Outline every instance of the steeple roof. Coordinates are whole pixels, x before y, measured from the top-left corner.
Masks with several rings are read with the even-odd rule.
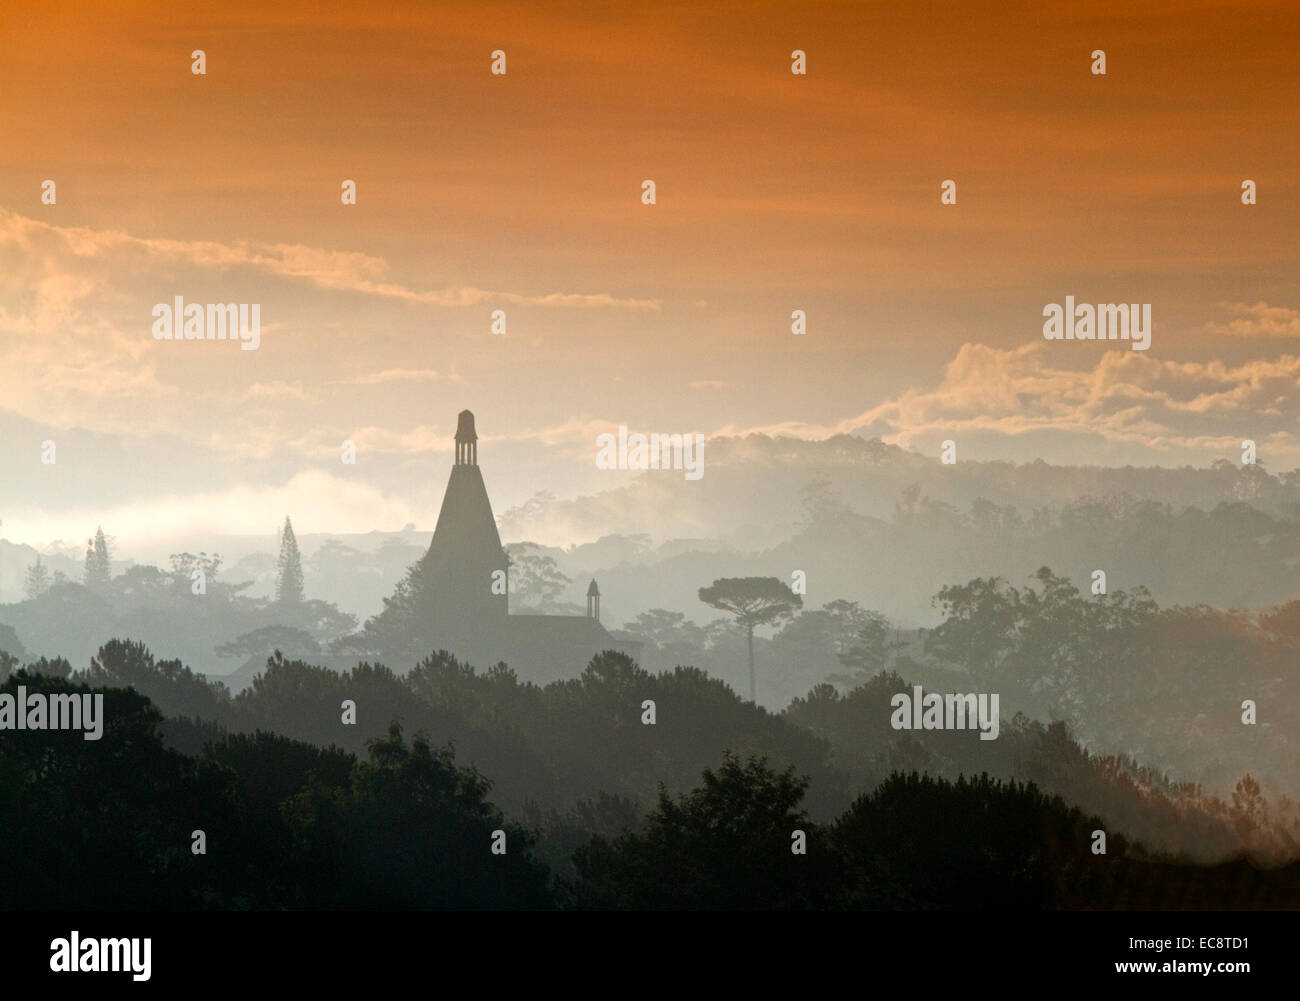
[[[458,565],[475,564],[485,559],[498,561],[503,549],[480,469],[477,465],[453,465],[429,552],[430,557],[448,560]]]

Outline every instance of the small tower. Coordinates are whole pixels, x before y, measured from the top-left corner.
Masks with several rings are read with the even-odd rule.
[[[586,616],[599,622],[600,616],[600,593],[594,577],[590,583],[587,593],[587,607]]]
[[[477,465],[477,438],[473,413],[468,410],[462,410],[458,416],[458,423],[455,436],[456,448],[455,465]]]

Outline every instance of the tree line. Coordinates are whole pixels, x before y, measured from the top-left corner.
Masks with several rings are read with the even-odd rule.
[[[508,818],[489,799],[492,783],[475,769],[458,764],[453,750],[392,724],[359,755],[263,732],[215,734],[193,755],[168,746],[162,715],[149,699],[132,688],[103,689],[110,726],[93,744],[74,732],[28,731],[0,742],[0,824],[13,865],[0,888],[0,906],[12,909],[339,909],[1025,909],[1123,906],[1284,907],[1300,866],[1263,872],[1240,860],[1200,868],[1149,855],[1113,831],[1104,856],[1089,851],[1090,839],[1103,822],[1028,784],[982,776],[957,779],[895,771],[828,822],[817,822],[804,808],[808,779],[764,760],[725,753],[677,797],[662,788],[644,815],[586,801],[575,814],[589,826],[567,832],[565,868],[548,865],[547,831]],[[18,671],[1,688],[12,695],[20,684],[55,692],[87,692],[85,683]]]

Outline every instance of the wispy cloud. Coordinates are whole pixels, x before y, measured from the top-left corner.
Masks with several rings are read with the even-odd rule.
[[[381,385],[393,383],[408,382],[422,383],[439,381],[442,377],[437,371],[430,369],[389,369],[340,380],[335,380],[330,384],[343,385]]]
[[[368,254],[292,244],[265,244],[142,237],[121,230],[59,225],[0,208],[0,398],[6,408],[53,427],[84,427],[130,435],[148,434],[179,396],[194,400],[207,421],[243,443],[258,439],[269,422],[283,439],[285,428],[260,416],[252,427],[248,415],[230,408],[235,401],[257,401],[264,409],[277,401],[312,402],[311,385],[340,384],[370,386],[459,380],[454,359],[446,369],[407,364],[393,348],[412,334],[400,325],[395,337],[366,330],[379,300],[450,306],[523,303],[560,309],[658,309],[658,301],[559,291],[534,295],[469,287],[422,291],[387,279],[388,261]],[[152,304],[177,294],[191,301],[249,301],[263,303],[262,350],[223,354],[224,344],[183,344],[156,341],[150,334]],[[382,342],[387,350],[372,372],[350,376],[358,368],[337,345],[368,341]],[[313,349],[299,360],[277,351],[268,336],[284,331],[279,343],[312,343]],[[343,311],[327,296],[310,289],[350,292],[362,297]],[[285,422],[302,421],[302,413],[284,412]],[[240,388],[231,394],[223,387],[236,380]],[[331,342],[317,349],[323,335]]]
[[[121,543],[129,547],[142,541],[184,536],[272,534],[278,521],[291,512],[298,531],[367,532],[377,527],[394,528],[427,518],[427,512],[402,499],[389,496],[369,485],[318,471],[306,471],[277,486],[235,485],[226,490],[179,495],[139,498],[127,504],[104,507],[93,503],[56,512],[13,507],[5,516],[8,537],[20,539],[75,538],[82,535],[87,524],[109,524]]]
[[[659,310],[658,299],[621,298],[605,293],[583,293],[560,291],[532,294],[465,286],[420,290],[384,278],[390,270],[387,260],[360,252],[331,250],[299,244],[262,244],[240,241],[230,243],[134,236],[122,231],[58,226],[0,209],[0,249],[34,250],[44,241],[46,252],[61,250],[78,259],[128,263],[132,255],[158,262],[183,263],[219,271],[242,267],[281,277],[304,280],[322,288],[446,307],[465,307],[493,301],[554,307]],[[52,240],[62,244],[61,248],[49,246]]]
[[[857,415],[828,425],[793,421],[746,427],[731,425],[716,430],[715,435],[759,433],[817,439],[844,432],[877,436],[907,448],[936,437],[976,432],[1016,436],[1038,431],[1085,435],[1151,449],[1153,460],[1176,449],[1213,451],[1231,447],[1244,436],[1270,441],[1279,454],[1300,460],[1296,415],[1300,413],[1300,356],[1290,354],[1239,364],[1160,361],[1140,352],[1108,351],[1091,368],[1065,369],[1042,343],[1004,350],[970,342],[962,346],[933,389],[912,388]]]
[[[1242,302],[1220,303],[1219,307],[1232,315],[1228,322],[1210,322],[1205,328],[1208,333],[1243,338],[1300,338],[1300,311],[1284,307],[1270,306],[1261,300],[1252,305]]]
[[[300,382],[273,381],[264,383],[254,383],[245,390],[244,399],[249,400],[265,399],[270,400],[292,399],[301,401],[305,401],[308,397]]]

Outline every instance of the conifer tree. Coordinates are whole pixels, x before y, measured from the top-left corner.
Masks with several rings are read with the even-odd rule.
[[[289,517],[287,515],[281,535],[281,545],[278,563],[276,590],[276,602],[284,604],[301,604],[304,600],[304,585],[300,554]]]
[[[40,556],[38,553],[35,563],[26,569],[24,582],[25,594],[28,599],[34,599],[45,593],[51,585],[51,578],[48,570],[43,564]]]
[[[97,527],[96,536],[88,541],[85,559],[85,583],[87,587],[98,589],[108,588],[111,578],[111,561],[107,542],[101,527]]]

